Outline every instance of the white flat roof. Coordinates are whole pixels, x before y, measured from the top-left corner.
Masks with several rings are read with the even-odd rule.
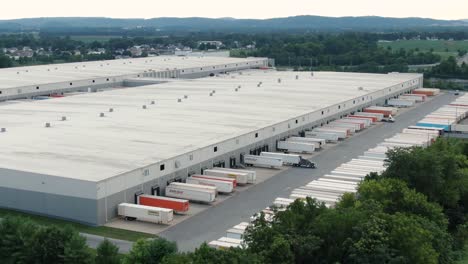
[[[143,167],[272,125],[363,95],[383,89],[422,76],[418,74],[378,74],[315,72],[312,78],[310,72],[283,72],[253,70],[216,77],[175,81],[169,83],[78,95],[38,101],[0,104],[0,126],[7,129],[7,133],[0,133],[0,168],[4,168],[92,181],[99,181],[129,171]],[[208,96],[211,90],[216,90],[215,96]],[[181,104],[176,101],[188,94]],[[45,128],[45,122],[50,122],[52,127]],[[242,86],[240,91],[234,92],[238,85]],[[65,115],[68,121],[58,121]],[[256,87],[259,81],[263,82],[262,87]],[[102,111],[107,117],[98,117]],[[114,113],[107,112],[112,106]],[[149,104],[153,100],[157,101],[155,105]],[[142,105],[147,105],[147,109],[142,109]],[[283,81],[278,84],[278,77]]]
[[[8,68],[0,69],[0,89],[6,89],[27,86],[38,86],[53,83],[65,82],[126,75],[131,74],[142,73],[146,71],[161,71],[202,67],[220,65],[258,60],[260,58],[246,58],[212,57],[208,56],[204,57],[198,57],[159,56],[153,57],[100,61],[69,63]]]

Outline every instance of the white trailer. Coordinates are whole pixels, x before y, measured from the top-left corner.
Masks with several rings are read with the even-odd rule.
[[[217,249],[227,249],[233,247],[240,247],[240,245],[239,244],[224,242],[216,240],[209,242],[208,245],[209,247]]]
[[[216,187],[200,185],[193,184],[181,183],[174,182],[166,187],[166,196],[175,198],[184,199],[191,201],[205,202],[209,203],[215,201],[217,195],[217,191]]]
[[[362,155],[357,157],[360,159],[369,160],[381,161],[385,161],[386,159],[386,157],[380,157],[372,156]]]
[[[286,198],[284,198],[278,197],[274,200],[273,205],[277,207],[282,208],[289,206],[290,204],[294,202],[294,200]]]
[[[305,134],[306,137],[310,137],[323,139],[327,141],[328,142],[337,142],[339,139],[338,135],[335,133],[328,132],[306,131]]]
[[[313,153],[315,150],[315,143],[298,142],[284,141],[278,141],[277,145],[277,149],[284,150],[289,152],[300,153]]]
[[[252,170],[237,169],[225,168],[224,168],[219,167],[215,169],[218,170],[232,172],[246,173],[248,176],[248,182],[246,183],[253,184],[256,182],[256,172]]]
[[[118,205],[118,215],[124,217],[128,220],[136,220],[154,223],[163,224],[169,224],[173,219],[173,210],[171,209],[149,206],[140,205],[136,204],[122,203]]]
[[[355,123],[351,123],[341,122],[338,120],[339,121],[334,121],[330,123],[330,125],[338,127],[341,127],[350,128],[352,133],[354,133],[361,130],[361,128],[360,124]]]
[[[291,137],[286,140],[289,140],[299,142],[303,141],[304,142],[314,142],[319,143],[319,147],[317,148],[323,148],[326,144],[326,140],[322,138],[320,138],[308,137],[306,134],[306,137]]]
[[[236,244],[241,245],[242,241],[241,239],[233,238],[226,237],[222,237],[218,239],[218,241],[231,243]]]
[[[290,165],[298,167],[315,168],[315,164],[314,163],[302,158],[302,156],[295,154],[278,153],[270,152],[261,152],[260,156],[278,158],[282,159],[284,165]]]
[[[245,230],[243,230],[235,228],[231,228],[226,231],[226,237],[236,239],[242,239],[245,232]]]
[[[334,129],[329,128],[325,128],[321,127],[322,128],[315,128],[311,131],[314,132],[323,133],[332,133],[337,135],[339,139],[343,139],[347,138],[348,134],[346,131]]]
[[[281,159],[262,156],[252,155],[245,155],[244,158],[244,164],[251,166],[265,167],[272,168],[277,168],[282,166],[283,162]]]
[[[203,170],[203,174],[206,175],[215,176],[219,177],[232,178],[236,179],[237,183],[240,184],[247,184],[248,182],[248,178],[249,178],[247,173],[222,170],[218,170],[216,167],[212,169],[207,169]]]
[[[234,186],[232,182],[223,181],[212,179],[196,178],[191,177],[187,178],[186,183],[191,184],[203,185],[216,187],[217,191],[221,193],[229,193],[233,192],[234,188]]]
[[[362,181],[363,177],[359,177],[345,176],[334,175],[330,174],[327,174],[322,177],[325,179],[334,179],[341,180],[345,181],[358,182]]]
[[[309,138],[303,137],[290,137],[286,139],[286,141],[291,142],[297,142],[304,143],[313,144],[315,145],[315,149],[321,148],[321,142],[316,140],[310,140]]]

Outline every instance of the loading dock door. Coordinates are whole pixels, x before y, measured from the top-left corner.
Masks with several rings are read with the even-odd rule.
[[[139,191],[135,193],[134,196],[134,203],[137,204],[138,204],[138,196],[143,195],[141,194],[145,194],[141,191]]]
[[[241,153],[240,156],[240,163],[243,164],[244,162],[244,157],[245,153]]]
[[[156,185],[157,186],[153,186],[151,189],[151,194],[156,196],[160,196],[160,187]]]
[[[234,168],[236,165],[236,158],[235,157],[231,157],[230,159],[230,163],[229,164],[230,168]]]

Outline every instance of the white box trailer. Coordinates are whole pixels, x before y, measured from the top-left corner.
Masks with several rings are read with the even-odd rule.
[[[368,127],[371,126],[373,122],[372,123],[371,117],[367,118],[363,117],[358,117],[348,116],[350,117],[345,117],[341,119],[344,120],[353,120],[361,122],[366,126],[364,127]]]
[[[306,131],[306,132],[305,136],[308,137],[318,138],[326,140],[328,142],[337,142],[339,139],[338,135],[336,133],[328,132]]]
[[[240,246],[242,243],[243,242],[242,239],[232,238],[226,237],[222,237],[218,239],[218,241],[231,243],[236,244],[238,244]]]
[[[313,191],[301,189],[294,189],[291,194],[307,195],[311,197],[320,197],[325,199],[329,199],[329,201],[333,201],[333,200],[338,198],[341,196],[338,194],[327,194],[317,193]]]
[[[374,160],[379,161],[385,161],[386,159],[386,157],[380,157],[370,156],[362,155],[357,157],[360,159]]]
[[[336,169],[330,172],[330,173],[334,175],[347,176],[361,176],[363,177],[367,175],[367,173],[365,172],[361,172],[346,170],[340,169]]]
[[[217,191],[216,187],[200,185],[193,184],[181,183],[174,182],[166,187],[166,196],[175,198],[184,199],[191,201],[205,202],[209,203],[215,201],[217,195]]]
[[[302,153],[313,153],[315,150],[315,143],[298,142],[284,141],[278,141],[277,145],[277,149],[284,150],[289,152]]]
[[[364,164],[370,164],[375,165],[384,166],[385,162],[383,161],[372,160],[358,159],[353,159],[347,163]]]
[[[362,124],[358,123],[355,123],[344,121],[340,119],[338,120],[336,120],[330,123],[331,125],[336,126],[348,127],[353,129],[352,131],[353,133],[356,132],[360,131],[362,128]]]
[[[362,129],[366,128],[369,126],[370,126],[369,120],[365,119],[365,120],[354,118],[343,118],[336,121],[346,123],[351,123],[359,125],[361,130]]]
[[[284,198],[278,197],[274,200],[273,205],[277,207],[282,208],[289,206],[290,204],[294,202],[294,200],[286,198]]]
[[[295,154],[278,153],[270,152],[261,152],[260,156],[264,156],[269,157],[278,158],[282,159],[284,165],[290,165],[298,167],[315,168],[315,164],[314,163],[302,158],[302,156]]]
[[[311,191],[320,192],[326,194],[334,193],[337,194],[342,194],[350,191],[347,189],[345,189],[327,186],[311,185],[304,185],[306,186],[301,186],[301,189],[306,189]]]
[[[330,203],[328,204],[333,205],[340,199],[338,198],[331,198],[327,197],[317,196],[313,194],[309,194],[303,193],[305,194],[291,194],[290,198],[291,197],[296,197],[300,199],[304,199],[307,197],[309,197],[315,199],[320,202]]]
[[[337,135],[339,139],[343,139],[347,138],[348,135],[346,131],[333,129],[321,127],[319,128],[315,128],[311,131],[313,132],[322,133],[332,133]]]
[[[329,182],[331,183],[346,184],[344,185],[348,184],[352,186],[357,186],[357,183],[348,181],[346,181],[338,179],[331,179],[323,177],[322,177],[318,179],[318,181]]]
[[[256,172],[252,170],[236,169],[228,168],[224,168],[218,167],[220,168],[215,168],[218,170],[232,172],[246,173],[248,176],[248,182],[246,183],[252,184],[256,182]]]
[[[248,182],[248,178],[249,178],[247,173],[230,171],[223,170],[219,170],[216,167],[212,169],[207,169],[203,170],[203,174],[206,175],[221,177],[230,178],[236,179],[237,183],[240,184],[247,184]]]
[[[303,142],[313,144],[315,144],[315,148],[317,149],[322,147],[326,144],[326,140],[322,139],[313,138],[303,137],[290,137],[286,139],[286,141],[297,142]]]
[[[344,190],[351,190],[355,189],[355,186],[351,186],[343,183],[335,183],[325,182],[317,180],[315,180],[305,185],[308,186],[324,186],[331,187]]]
[[[281,159],[254,155],[245,155],[244,158],[244,164],[251,166],[265,167],[272,168],[277,168],[282,166],[283,162]]]
[[[208,246],[215,249],[227,249],[233,247],[240,247],[240,245],[238,244],[231,243],[219,241],[217,240],[215,240],[208,243]]]
[[[154,223],[163,224],[169,224],[173,219],[173,210],[171,209],[149,206],[140,205],[136,204],[122,203],[118,205],[118,215],[122,216],[129,220],[136,220]]]
[[[234,228],[231,228],[226,231],[226,237],[236,239],[242,239],[245,232],[245,230],[238,229]]]
[[[213,179],[209,179],[199,178],[188,177],[186,180],[186,183],[191,184],[203,185],[216,187],[217,191],[221,193],[230,193],[234,191],[234,186],[232,182],[222,181]]]
[[[350,133],[353,134],[357,131],[359,131],[359,129],[356,129],[356,125],[352,124],[343,123],[337,122],[331,122],[329,123],[330,127],[341,127],[349,129]]]
[[[361,182],[363,178],[364,177],[359,177],[343,176],[333,175],[331,174],[327,174],[322,177],[325,179],[334,179],[346,181],[355,182]]]
[[[306,142],[307,141],[315,142],[319,143],[321,149],[322,148],[326,145],[326,139],[320,138],[308,137],[307,135],[304,137],[292,137],[290,138],[298,139],[302,139]],[[290,141],[300,141],[298,140],[293,140],[293,139]]]

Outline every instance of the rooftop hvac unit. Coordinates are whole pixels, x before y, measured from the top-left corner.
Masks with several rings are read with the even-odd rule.
[[[113,108],[109,108],[109,112],[113,112],[115,110]]]
[[[210,93],[209,96],[213,96],[213,93]]]
[[[142,105],[142,109],[147,109],[147,106],[146,105]]]
[[[61,121],[66,121],[67,120],[66,116],[62,116],[61,119]]]
[[[51,127],[51,124],[49,123],[45,123],[45,127],[47,128]]]
[[[216,91],[217,90],[213,90],[212,93],[214,94]]]
[[[179,97],[178,102],[182,102],[182,98],[181,100]]]
[[[238,88],[236,88],[235,90],[237,93],[238,89]]]
[[[241,85],[237,85],[239,86],[236,88],[240,89],[241,87]]]
[[[98,116],[103,117],[106,115],[104,113],[99,113],[101,114]]]
[[[0,131],[2,133],[6,132],[6,128],[1,128]]]
[[[155,103],[154,99],[153,101],[152,99],[151,104],[154,105]]]
[[[295,79],[296,78],[297,81],[299,79],[299,75],[296,75]]]
[[[281,78],[278,78],[278,83],[281,83]]]
[[[363,87],[358,87],[358,90],[361,91],[363,90]]]
[[[187,99],[188,97],[188,95],[184,95],[184,98]]]

